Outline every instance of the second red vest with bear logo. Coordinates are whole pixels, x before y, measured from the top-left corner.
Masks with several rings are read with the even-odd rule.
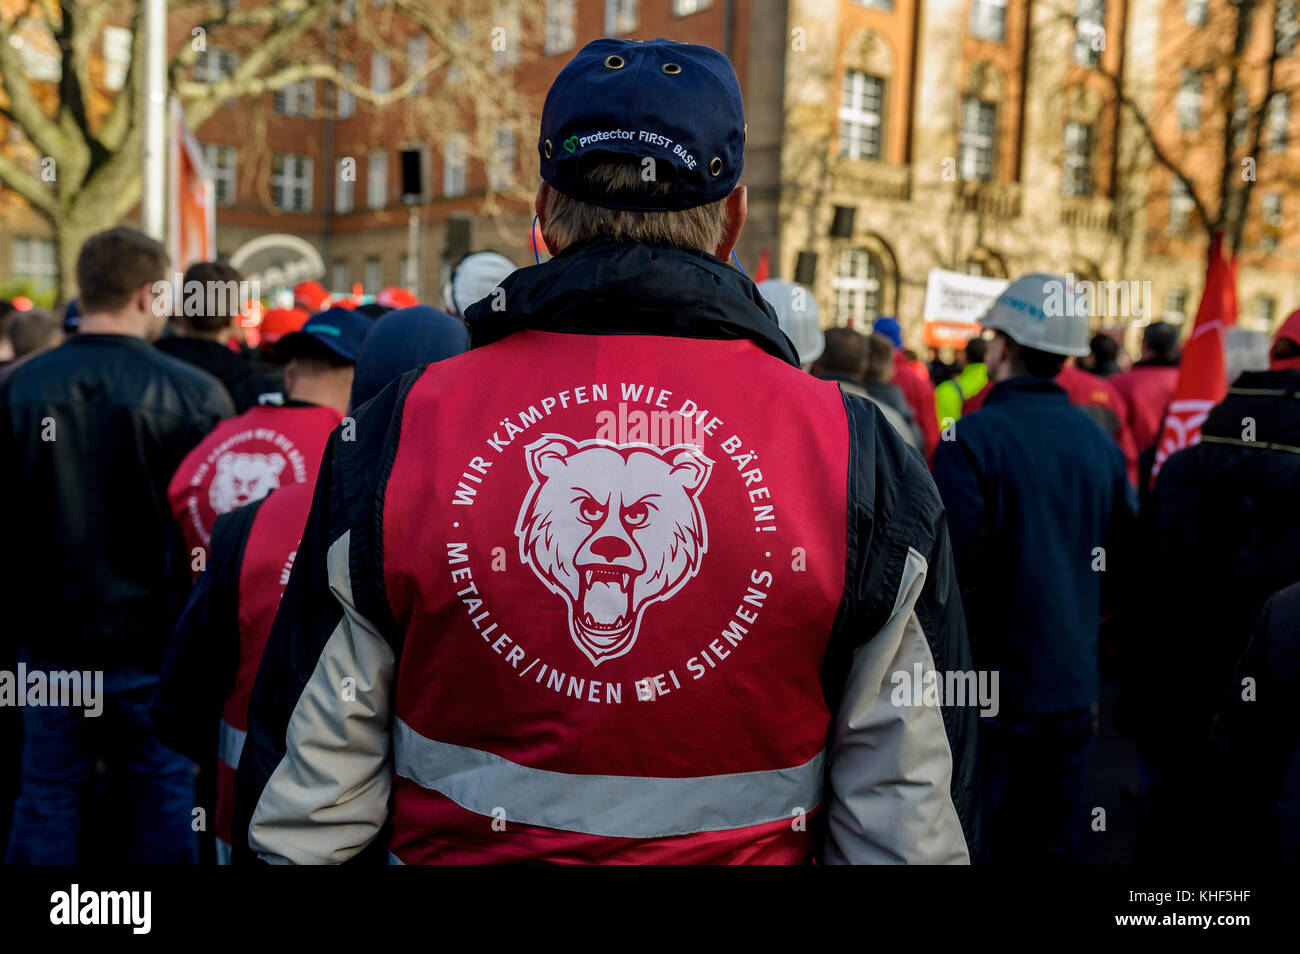
[[[409,393],[402,413],[400,442],[384,492],[383,543],[387,599],[404,638],[395,695],[392,857],[403,863],[550,860],[671,862],[806,861],[811,852],[810,818],[820,807],[829,719],[818,676],[845,583],[848,428],[840,391],[763,352],[752,341],[525,332],[426,371]]]
[[[315,483],[326,442],[343,417],[333,408],[315,405],[275,406],[258,406],[221,423],[187,455],[168,485],[169,506],[183,533],[189,550],[208,547],[215,517],[266,496],[272,489],[293,483]]]

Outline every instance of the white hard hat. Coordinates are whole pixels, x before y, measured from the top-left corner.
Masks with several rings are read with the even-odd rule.
[[[516,270],[516,265],[504,255],[489,251],[468,254],[455,266],[444,289],[445,308],[453,315],[462,316],[468,307],[491,293],[503,279]]]
[[[818,307],[810,291],[803,286],[781,279],[769,279],[757,284],[757,288],[777,314],[779,327],[789,338],[794,345],[801,365],[811,364],[821,356],[825,347],[825,338],[820,324]]]
[[[1081,357],[1089,354],[1089,314],[1079,308],[1079,301],[1072,283],[1062,276],[1047,274],[1030,274],[1016,280],[1003,291],[980,321],[984,328],[1001,331],[1021,346],[1054,354]]]

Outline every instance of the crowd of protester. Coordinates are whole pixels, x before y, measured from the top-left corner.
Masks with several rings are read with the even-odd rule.
[[[166,318],[154,289],[170,270],[164,248],[135,230],[117,227],[88,239],[77,262],[78,297],[61,315],[0,306],[7,361],[0,373],[0,493],[12,510],[0,570],[8,619],[0,670],[103,672],[104,717],[61,706],[1,707],[0,807],[7,863],[77,863],[112,842],[114,860],[178,864],[217,861],[385,860],[805,860],[812,851],[787,810],[751,817],[743,808],[807,767],[819,801],[827,732],[826,807],[815,812],[826,859],[1080,863],[1092,816],[1083,793],[1098,730],[1103,670],[1122,682],[1116,725],[1141,751],[1139,861],[1300,858],[1300,748],[1286,703],[1300,673],[1300,310],[1276,332],[1267,367],[1245,371],[1205,420],[1200,443],[1153,464],[1179,371],[1178,328],[1151,323],[1132,364],[1116,339],[1042,310],[1048,275],[1014,280],[951,365],[919,360],[894,318],[825,330],[809,291],[784,280],[753,284],[726,263],[745,215],[739,177],[685,167],[672,192],[615,163],[568,172],[544,150],[538,207],[552,260],[530,269],[487,251],[455,263],[436,310],[395,289],[368,303],[331,300],[319,287],[264,315],[256,348],[244,339],[242,306],[228,302]],[[662,700],[647,723],[599,722],[589,744],[553,701],[511,713],[526,647],[566,626],[557,595],[570,599],[568,629],[594,666],[626,654],[638,630],[624,625],[636,533],[667,501],[667,479],[687,510],[710,474],[749,466],[739,435],[699,444],[579,441],[550,429],[527,447],[527,506],[492,517],[517,535],[523,564],[552,558],[560,517],[531,513],[558,474],[607,569],[547,569],[546,583],[481,608],[469,573],[431,531],[434,522],[481,519],[469,506],[493,463],[467,421],[571,381],[565,374],[629,375],[643,365],[688,375],[694,395],[743,394],[778,451],[742,477],[752,503],[784,488],[803,552],[834,557],[776,597],[760,588],[773,576],[745,566],[751,600],[788,652],[778,658],[752,638],[690,662],[730,689],[680,716]],[[997,695],[979,716],[889,703],[888,671],[912,665],[997,674]],[[743,143],[738,90],[702,48],[600,40],[557,79],[578,111],[582,70],[621,70],[623,57],[703,57],[732,131],[719,156]],[[739,563],[740,529],[719,502],[709,514],[708,561]],[[710,823],[682,822],[698,782],[742,778],[746,797],[700,803]],[[624,467],[660,490],[614,508],[598,486]],[[698,561],[707,547],[699,509],[677,524],[671,557]],[[230,288],[242,277],[226,263],[202,262],[188,267],[185,281]],[[507,639],[479,622],[513,601],[534,607]],[[487,658],[443,644],[456,625],[483,636]],[[682,669],[644,681],[651,699],[673,699]],[[497,811],[518,813],[519,841],[492,840]],[[665,630],[687,630],[706,604],[697,596]],[[621,773],[622,808],[590,801]],[[680,70],[653,71],[668,110]],[[331,693],[351,679],[359,708],[336,705]],[[499,452],[514,436],[505,417],[487,444]],[[535,744],[536,759],[491,754]],[[106,799],[123,835],[104,832]],[[742,666],[765,665],[761,692]],[[600,819],[566,815],[571,798]],[[534,807],[518,786],[542,786]]]

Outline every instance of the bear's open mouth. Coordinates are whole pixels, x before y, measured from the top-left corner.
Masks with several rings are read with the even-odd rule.
[[[586,631],[598,639],[620,635],[631,626],[634,616],[632,609],[632,584],[634,576],[631,569],[618,566],[588,566],[579,567],[580,590],[575,609],[576,622]]]

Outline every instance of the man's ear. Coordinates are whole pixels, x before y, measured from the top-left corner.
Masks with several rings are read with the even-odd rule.
[[[730,259],[747,216],[747,186],[738,185],[725,199],[726,217],[726,224],[720,244],[713,254],[725,261]]]
[[[552,190],[548,183],[541,181],[536,194],[534,206],[544,243],[550,255],[555,256],[561,249],[555,246],[547,233],[547,219],[546,206]]]

